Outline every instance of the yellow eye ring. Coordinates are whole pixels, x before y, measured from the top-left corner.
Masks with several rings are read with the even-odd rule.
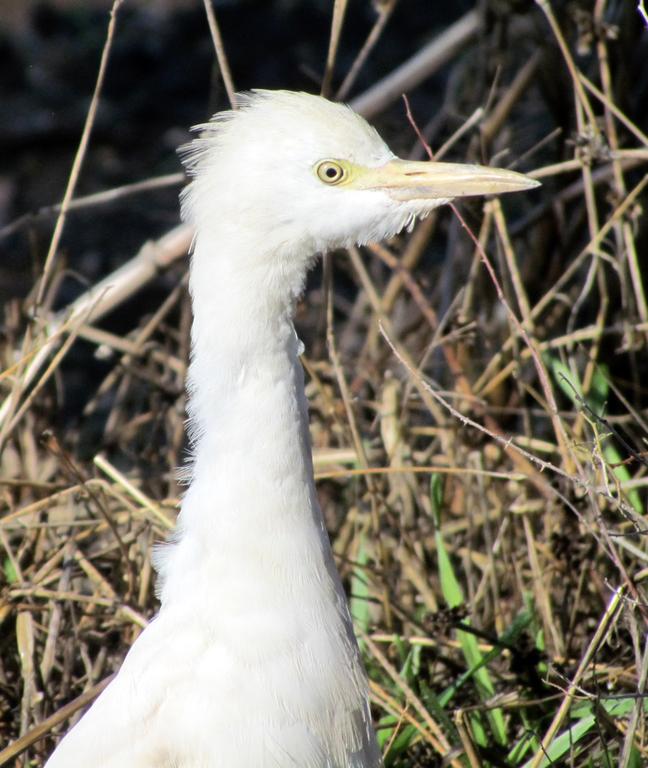
[[[316,174],[321,181],[329,185],[337,185],[345,179],[347,174],[345,168],[338,162],[334,160],[323,160],[316,167]]]

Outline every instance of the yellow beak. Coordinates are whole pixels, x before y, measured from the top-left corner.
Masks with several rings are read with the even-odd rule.
[[[437,162],[423,162],[395,159],[382,166],[375,168],[367,168],[351,183],[358,189],[380,189],[387,190],[392,198],[402,201],[421,199],[447,199],[480,195],[497,195],[505,193],[527,190],[540,186],[539,182],[519,173],[503,169],[474,165]]]

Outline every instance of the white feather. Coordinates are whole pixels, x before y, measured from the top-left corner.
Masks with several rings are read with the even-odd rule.
[[[240,98],[241,110],[217,115],[185,152],[185,162],[193,180],[182,196],[183,216],[196,227],[190,286],[194,309],[189,391],[190,434],[194,452],[190,485],[183,500],[175,541],[156,553],[161,577],[161,612],[136,641],[117,676],[50,758],[46,768],[376,768],[382,762],[371,725],[365,676],[315,492],[299,344],[292,323],[293,306],[314,255],[330,248],[382,238],[408,225],[420,210],[409,203],[396,202],[383,192],[325,187],[313,172],[313,164],[324,158],[342,158],[374,168],[394,158],[376,132],[348,108],[305,94],[260,91]]]

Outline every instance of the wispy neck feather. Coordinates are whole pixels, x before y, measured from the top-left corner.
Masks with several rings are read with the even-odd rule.
[[[295,299],[302,289],[306,268],[304,259],[297,267],[285,253],[259,253],[245,237],[225,253],[229,224],[223,225],[224,234],[217,238],[217,227],[197,234],[192,262],[190,288],[193,297],[192,356],[189,374],[189,428],[193,455],[190,486],[183,501],[175,550],[163,549],[159,559],[163,581],[162,603],[186,592],[187,558],[220,570],[222,563],[215,553],[209,558],[196,558],[193,546],[217,546],[219,550],[237,548],[240,567],[245,567],[246,557],[257,558],[258,543],[251,542],[250,532],[255,531],[255,542],[284,531],[287,542],[293,534],[298,542],[300,528],[310,536],[316,532],[315,546],[325,557],[321,563],[327,573],[333,568],[315,494],[302,368],[299,359],[300,344],[291,321]],[[295,553],[277,551],[272,567],[283,567],[283,557],[294,559]],[[200,583],[212,581],[201,574]]]
[[[164,580],[161,615],[177,615],[190,624],[198,614],[205,634],[215,642],[216,651],[234,658],[234,671],[255,689],[252,697],[263,710],[264,726],[284,716],[295,736],[283,731],[278,744],[287,753],[276,758],[277,766],[302,765],[306,768],[374,768],[381,764],[367,703],[366,682],[347,607],[315,491],[299,343],[291,320],[294,301],[302,286],[305,270],[272,269],[287,256],[277,252],[275,261],[238,248],[227,255],[215,247],[218,241],[198,233],[190,276],[194,308],[189,408],[195,453],[191,482],[182,504],[176,543],[162,557]],[[242,748],[262,757],[243,761],[241,765],[270,765],[262,747],[255,743]]]
[[[301,376],[301,369],[298,359],[298,342],[292,322],[295,301],[302,291],[306,270],[306,261],[296,259],[276,245],[268,255],[267,250],[272,244],[257,241],[254,237],[246,237],[234,247],[226,247],[232,238],[215,236],[216,231],[197,235],[193,257],[190,284],[194,310],[192,330],[192,358],[189,376],[190,410],[190,425],[192,437],[196,440],[206,431],[213,435],[218,432],[211,420],[243,397],[247,389],[262,387],[262,378],[278,379],[296,368]],[[260,390],[257,395],[263,398],[264,392]],[[244,420],[246,412],[238,414]]]

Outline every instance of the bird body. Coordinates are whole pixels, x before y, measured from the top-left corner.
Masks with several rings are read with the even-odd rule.
[[[473,194],[469,179],[460,190],[424,184],[418,163],[400,164],[375,131],[348,108],[307,94],[259,91],[241,98],[241,109],[216,116],[184,154],[192,180],[183,197],[183,216],[195,226],[190,285],[194,314],[189,382],[189,421],[193,458],[174,540],[157,551],[162,609],[130,649],[119,674],[52,754],[46,768],[376,768],[382,763],[370,716],[366,679],[315,490],[299,342],[293,324],[293,310],[314,255],[329,249],[389,236],[456,194]],[[533,186],[522,175],[500,171],[499,185]],[[483,169],[482,187],[497,176],[495,170]]]

